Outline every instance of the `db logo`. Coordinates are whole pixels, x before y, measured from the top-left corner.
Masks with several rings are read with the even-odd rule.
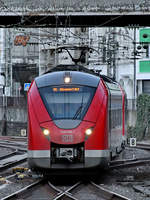
[[[73,142],[73,135],[62,135],[62,141],[65,142]]]
[[[19,35],[17,36],[16,36],[14,41],[14,45],[18,46],[19,45],[26,46],[28,41],[29,41],[30,37],[29,36]]]

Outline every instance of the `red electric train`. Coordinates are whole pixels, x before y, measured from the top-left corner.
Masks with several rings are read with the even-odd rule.
[[[28,93],[28,162],[29,166],[32,170],[53,172],[55,170],[81,170],[98,168],[107,166],[112,157],[118,153],[124,148],[125,142],[125,104],[126,96],[119,84],[106,76],[100,75],[80,66],[61,66],[61,65],[54,68],[49,72],[36,78],[32,83]]]

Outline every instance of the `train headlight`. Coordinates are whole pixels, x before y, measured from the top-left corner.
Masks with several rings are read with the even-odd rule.
[[[85,130],[85,132],[86,136],[90,136],[92,134],[93,130],[93,128],[89,128]]]
[[[46,128],[42,127],[41,126],[41,131],[44,136],[50,141],[50,130]]]
[[[71,82],[71,77],[69,76],[65,76],[64,79],[64,83],[66,83],[66,84]]]
[[[45,136],[49,136],[50,132],[48,129],[43,129],[43,133]]]

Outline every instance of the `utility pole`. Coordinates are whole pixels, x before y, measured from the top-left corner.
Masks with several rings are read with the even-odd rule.
[[[55,66],[57,66],[59,62],[59,60],[57,59],[59,59],[57,50],[58,48],[58,16],[56,16],[56,26],[55,30],[56,36],[55,51]]]
[[[116,41],[116,36],[117,35],[113,34],[113,45],[112,43],[113,47],[113,56],[112,60],[113,70],[113,79],[116,80],[116,46],[117,48]],[[113,29],[114,33],[116,30],[115,26]]]
[[[134,47],[134,94],[133,92],[134,96],[134,104],[135,106],[136,92],[136,27],[134,27],[134,39],[133,43]]]
[[[107,76],[111,77],[111,61],[112,57],[110,47],[110,43],[111,37],[110,36],[111,30],[109,27],[109,31],[107,43]]]
[[[6,82],[6,88],[9,89],[9,93],[8,95],[12,96],[12,45],[11,34],[12,34],[10,29],[9,28],[5,30],[5,43],[6,41],[5,46],[5,66]]]

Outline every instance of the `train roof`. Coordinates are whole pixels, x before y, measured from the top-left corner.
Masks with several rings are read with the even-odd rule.
[[[60,71],[67,71],[65,70],[69,71],[67,70],[72,71],[78,71],[87,73],[100,77],[106,82],[113,83],[117,83],[114,79],[105,75],[100,74],[100,71],[94,71],[93,69],[89,69],[81,65],[76,65],[72,64],[74,65],[58,65],[52,68],[48,71],[43,74],[46,74],[51,72]]]
[[[66,74],[70,74],[71,78],[71,83],[69,84],[75,84],[84,85],[88,86],[97,87],[98,84],[101,77],[104,81],[105,82],[112,83],[116,84],[116,82],[112,79],[104,75],[99,74],[99,73],[92,70],[90,70],[82,66],[78,65],[59,65],[55,67],[50,69],[49,71],[38,77],[35,80],[36,83],[38,88],[43,87],[45,87],[49,85],[59,85],[64,84],[64,77]]]
[[[94,87],[97,87],[100,79],[100,77],[95,76],[91,74],[83,73],[85,72],[71,71],[58,71],[56,72],[45,74],[35,79],[35,81],[37,85],[38,88],[44,87],[52,85],[63,85],[65,84],[64,79],[65,77],[69,76],[71,80],[71,82],[66,84],[69,85],[82,85]]]

